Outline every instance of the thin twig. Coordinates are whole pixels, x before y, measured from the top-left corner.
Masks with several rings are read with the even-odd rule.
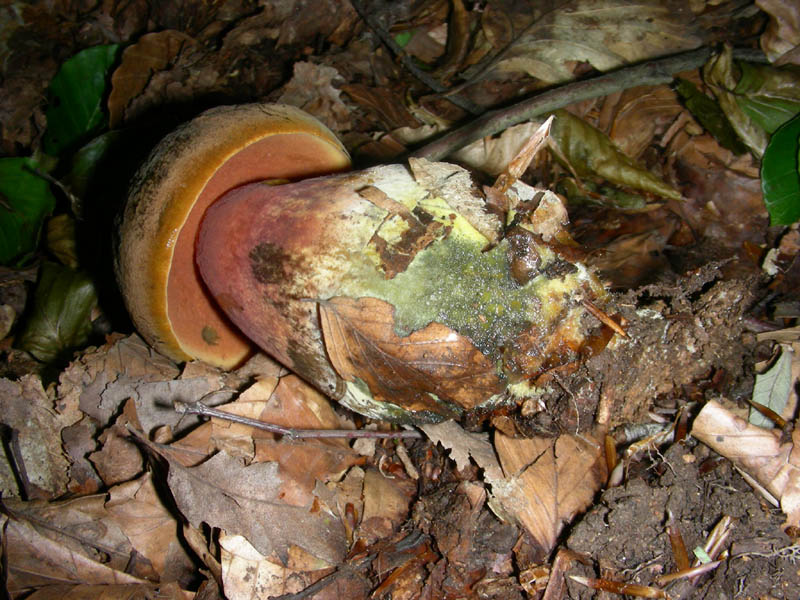
[[[413,152],[410,156],[439,160],[458,149],[487,136],[494,135],[514,125],[577,102],[614,93],[631,87],[669,83],[675,73],[696,68],[704,64],[711,55],[711,47],[702,47],[696,50],[678,54],[662,59],[645,62],[584,80],[572,82],[546,91],[509,107],[489,111],[464,126],[449,133]]]
[[[181,414],[192,414],[216,418],[250,426],[294,439],[346,438],[344,439],[367,438],[395,439],[402,438],[421,438],[422,434],[415,430],[408,430],[389,432],[358,430],[310,429],[294,429],[253,419],[212,408],[200,402],[189,404],[178,401],[174,402],[175,411]]]
[[[372,14],[368,12],[359,0],[351,0],[351,4],[362,19],[388,49],[400,59],[406,69],[417,79],[436,93],[443,94],[447,100],[473,115],[480,115],[484,109],[465,98],[456,94],[448,95],[449,89],[417,66],[409,55],[395,41]]]

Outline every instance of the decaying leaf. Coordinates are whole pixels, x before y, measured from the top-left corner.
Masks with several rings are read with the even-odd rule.
[[[495,77],[520,71],[548,83],[560,82],[573,77],[571,66],[580,61],[588,62],[596,69],[606,71],[626,64],[697,47],[702,43],[702,34],[691,13],[682,2],[650,0],[633,4],[624,0],[572,0],[561,4],[554,10],[545,12],[542,18],[532,23],[497,60],[490,71]]]
[[[54,397],[43,389],[41,380],[36,375],[25,375],[18,382],[0,378],[0,411],[3,423],[15,432],[18,455],[13,459],[6,453],[5,462],[10,467],[10,461],[15,460],[23,462],[14,466],[16,472],[24,474],[24,481],[16,480],[8,469],[9,478],[3,480],[2,497],[55,498],[67,492],[69,461],[61,445],[61,431],[79,420],[80,416],[74,409],[61,412],[56,405]],[[24,489],[17,489],[20,482]]]
[[[564,525],[590,505],[595,495],[607,478],[605,461],[601,445],[593,442],[590,438],[565,434],[553,439],[547,438],[515,439],[496,432],[494,442],[505,476],[504,482],[492,484],[492,493],[507,514],[512,515],[533,537],[546,554],[553,548]]]
[[[194,571],[194,565],[179,536],[179,524],[161,500],[156,490],[150,472],[139,478],[114,487],[110,491],[105,507],[126,536],[135,551],[150,563],[161,581],[179,581],[191,576]]]
[[[352,111],[341,98],[341,90],[334,86],[334,82],[341,84],[344,80],[334,67],[323,65],[319,65],[309,62],[295,62],[293,68],[293,75],[291,80],[282,88],[282,92],[276,101],[301,108],[324,123],[334,131],[349,131],[352,126],[351,117]]]
[[[778,415],[783,416],[790,398],[794,379],[792,373],[793,353],[788,344],[773,365],[766,371],[756,375],[752,398],[753,402],[768,408]],[[752,407],[748,419],[750,423],[759,427],[770,428],[776,424]],[[793,410],[788,415],[790,419],[795,407],[789,407]]]
[[[223,529],[229,534],[244,535],[262,555],[278,560],[286,564],[288,548],[294,544],[329,564],[336,564],[343,558],[345,550],[344,530],[340,522],[321,510],[314,510],[311,504],[304,507],[291,506],[283,502],[279,495],[283,481],[276,463],[254,463],[248,466],[223,452],[218,453],[205,462],[193,468],[187,468],[171,458],[166,449],[151,444],[151,448],[165,454],[170,463],[168,482],[179,509],[194,526],[199,526],[202,522]]]
[[[194,42],[191,37],[182,32],[174,30],[165,30],[141,36],[136,43],[126,48],[122,55],[121,63],[114,72],[111,79],[112,89],[108,102],[110,127],[115,127],[122,121],[126,107],[130,101],[143,91],[155,72],[161,71],[178,55],[185,44]]]
[[[760,44],[762,49],[772,62],[780,61],[782,57],[787,56],[794,51],[794,60],[786,61],[795,64],[800,64],[800,55],[796,52],[800,42],[800,6],[789,0],[756,0],[755,4],[771,17],[765,31],[761,36]]]
[[[62,540],[54,539],[44,534],[48,529],[46,522],[43,531],[39,531],[33,521],[19,515],[6,516],[2,515],[0,519],[4,540],[4,559],[8,564],[6,587],[11,594],[18,595],[44,585],[55,583],[91,584],[138,584],[149,583],[146,579],[126,573],[124,563],[119,569],[111,565],[119,565],[119,559],[106,565],[96,560],[96,549],[94,556],[78,543],[76,548],[74,536],[62,536]],[[96,545],[99,540],[86,540]],[[129,559],[130,555],[125,552],[125,558]],[[103,548],[106,552],[111,548]],[[116,539],[112,536],[106,539]]]
[[[415,410],[439,410],[432,393],[468,410],[484,399],[502,390],[503,386],[492,363],[467,339],[444,325],[433,323],[402,338],[395,333],[394,310],[392,304],[373,298],[355,298],[337,297],[320,303],[320,312],[325,344],[332,363],[341,377],[348,381],[360,379],[366,383],[374,397],[386,402],[391,402]]]
[[[790,441],[784,441],[780,431],[758,427],[735,415],[713,400],[709,400],[694,420],[692,435],[733,462],[749,482],[761,492],[775,505],[780,505],[787,518],[785,526],[800,527],[800,430],[794,428]]]
[[[502,480],[504,476],[493,447],[486,434],[467,433],[460,425],[451,420],[440,423],[421,425],[420,427],[433,442],[442,444],[442,446],[450,451],[450,456],[456,463],[457,468],[462,470],[468,466],[470,456],[479,467],[483,469],[488,483]]]
[[[163,584],[154,583],[94,585],[80,584],[71,586],[67,585],[47,585],[26,598],[30,600],[168,600],[190,600],[195,597],[194,593],[183,590],[175,581]]]

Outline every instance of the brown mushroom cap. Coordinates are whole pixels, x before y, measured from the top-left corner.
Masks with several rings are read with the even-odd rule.
[[[138,330],[148,342],[160,352],[177,361],[198,359],[223,368],[231,368],[242,362],[254,347],[220,311],[200,278],[194,259],[196,233],[205,210],[222,194],[245,183],[274,179],[298,179],[345,170],[351,165],[348,153],[332,132],[314,118],[297,108],[284,105],[254,104],[218,108],[207,111],[168,135],[153,151],[134,179],[119,231],[120,238],[116,263],[117,275],[127,307]]]

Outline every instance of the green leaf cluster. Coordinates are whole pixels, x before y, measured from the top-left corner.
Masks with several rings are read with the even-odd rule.
[[[108,134],[92,139],[108,128],[108,114],[105,107],[110,71],[117,58],[119,46],[115,44],[88,48],[65,61],[51,82],[48,92],[47,127],[42,142],[44,153],[37,158],[0,158],[0,265],[21,266],[29,262],[43,243],[43,232],[47,223],[46,245],[51,254],[64,264],[43,262],[33,297],[16,341],[18,346],[44,362],[68,360],[71,351],[87,343],[91,330],[91,315],[97,304],[97,295],[91,277],[79,268],[75,245],[75,218],[67,212],[51,218],[58,204],[51,188],[50,172],[56,164],[69,188],[59,185],[67,192],[73,213],[80,213],[80,198],[86,193],[87,183],[110,144]]]

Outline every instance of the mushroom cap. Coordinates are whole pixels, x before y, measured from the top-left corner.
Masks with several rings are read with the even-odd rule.
[[[300,109],[286,105],[251,104],[216,108],[205,112],[171,133],[159,143],[134,178],[118,232],[119,236],[115,266],[125,303],[137,329],[156,350],[176,361],[196,359],[227,369],[237,366],[253,351],[253,347],[217,306],[201,279],[194,260],[196,233],[205,210],[223,194],[243,184],[268,180],[293,180],[345,170],[350,167],[350,158],[344,146],[327,127]]]

